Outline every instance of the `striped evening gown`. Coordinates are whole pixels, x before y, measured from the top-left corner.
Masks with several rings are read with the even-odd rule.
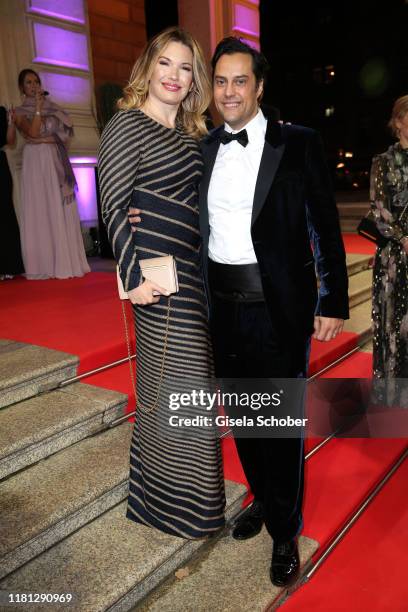
[[[180,291],[169,298],[162,296],[157,304],[142,307],[134,306],[137,349],[137,413],[131,445],[128,518],[171,534],[188,538],[198,538],[210,535],[223,526],[225,501],[221,451],[218,437],[208,428],[184,429],[169,427],[169,416],[176,414],[191,416],[204,413],[200,408],[187,408],[172,412],[169,408],[169,395],[200,388],[207,389],[213,369],[207,317],[207,306],[200,266],[201,241],[198,226],[198,184],[201,177],[203,164],[197,141],[185,134],[180,128],[168,129],[136,109],[117,113],[107,125],[102,136],[99,159],[99,174],[103,215],[125,289],[137,287],[140,279],[138,260],[170,254],[176,259]],[[126,215],[130,203],[141,209],[141,222],[133,235]]]

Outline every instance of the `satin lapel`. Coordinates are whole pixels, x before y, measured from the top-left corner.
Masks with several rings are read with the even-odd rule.
[[[269,125],[268,121],[268,127],[263,151],[255,188],[251,222],[252,227],[261,211],[274,179],[285,149],[285,145],[282,141],[281,136],[281,126],[278,124]]]
[[[218,139],[212,139],[210,142],[202,145],[202,150],[204,161],[204,171],[202,179],[200,183],[199,192],[200,212],[199,210],[200,222],[200,230],[203,238],[207,238],[209,233],[208,197],[208,191],[212,173],[212,172],[220,143]]]

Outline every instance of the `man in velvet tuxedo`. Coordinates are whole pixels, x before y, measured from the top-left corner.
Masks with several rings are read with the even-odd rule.
[[[294,378],[306,376],[311,335],[321,341],[329,341],[339,333],[348,314],[347,273],[337,211],[320,139],[315,130],[293,125],[285,125],[265,117],[259,107],[267,65],[264,56],[236,38],[226,38],[218,44],[212,61],[214,98],[217,109],[226,123],[210,133],[201,143],[206,169],[200,187],[200,226],[203,240],[204,270],[209,288],[211,329],[217,378]],[[231,535],[239,541],[257,535],[264,523],[274,542],[270,575],[273,583],[282,586],[292,583],[298,574],[299,563],[297,537],[302,527],[303,462],[303,439],[252,439],[236,438],[237,449],[254,497],[253,505],[236,523]],[[320,277],[320,290],[317,294],[315,263]]]

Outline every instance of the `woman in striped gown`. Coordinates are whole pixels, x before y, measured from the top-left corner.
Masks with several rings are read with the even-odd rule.
[[[106,126],[102,136],[99,154],[99,175],[103,216],[124,286],[133,305],[137,347],[137,413],[131,446],[130,481],[127,516],[132,520],[180,537],[199,538],[211,535],[223,526],[225,501],[220,442],[213,433],[200,428],[193,430],[169,427],[169,417],[184,411],[171,412],[168,394],[187,390],[191,385],[205,388],[212,374],[212,359],[207,320],[207,306],[200,266],[200,237],[198,225],[198,187],[203,164],[197,140],[206,133],[203,113],[210,101],[210,87],[201,50],[191,35],[177,28],[170,28],[153,38],[135,64],[123,97],[118,102],[119,111]],[[139,260],[168,255],[175,256],[180,290],[169,298],[161,287],[141,278]],[[130,204],[143,211],[143,220],[133,235],[127,214]]]

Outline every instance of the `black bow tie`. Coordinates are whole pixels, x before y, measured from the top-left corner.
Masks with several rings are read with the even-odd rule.
[[[236,140],[244,147],[246,147],[248,143],[248,137],[246,129],[244,129],[239,132],[234,134],[223,130],[220,134],[220,142],[225,145],[229,143],[234,140]]]

